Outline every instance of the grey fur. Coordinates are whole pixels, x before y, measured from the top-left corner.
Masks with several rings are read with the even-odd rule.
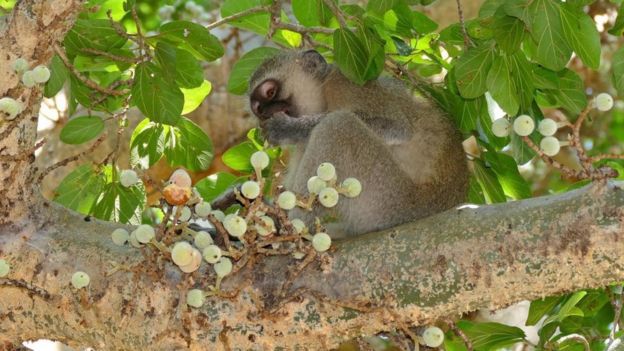
[[[390,78],[384,78],[359,86],[351,82],[332,66],[308,52],[286,52],[266,61],[254,74],[250,82],[251,95],[267,78],[279,82],[279,91],[274,100],[288,103],[291,116],[282,111],[274,112],[270,118],[261,121],[261,127],[270,142],[281,145],[293,144],[295,148],[290,161],[285,187],[297,193],[307,193],[307,180],[314,175],[319,164],[330,161],[336,168],[339,180],[353,176],[362,182],[362,194],[354,199],[341,198],[336,207],[331,209],[318,208],[311,212],[298,209],[291,211],[291,218],[301,218],[309,224],[317,217],[336,217],[338,221],[328,226],[328,233],[335,238],[355,235],[383,229],[449,209],[465,200],[468,186],[468,170],[460,136],[446,115],[427,101],[413,97],[400,81]]]

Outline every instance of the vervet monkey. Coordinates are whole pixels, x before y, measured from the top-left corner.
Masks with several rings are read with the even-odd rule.
[[[416,99],[399,80],[387,77],[372,81],[360,86],[352,82],[314,50],[282,53],[265,61],[255,72],[250,81],[250,104],[252,112],[259,118],[263,133],[270,143],[281,145],[294,145],[284,185],[286,189],[302,194],[307,193],[307,180],[316,174],[317,167],[324,162],[330,162],[335,166],[339,181],[348,177],[356,177],[362,183],[362,192],[358,197],[340,200],[333,209],[317,208],[311,212],[301,209],[291,210],[291,218],[300,218],[311,225],[316,217],[336,217],[338,222],[328,225],[328,232],[333,238],[357,235],[390,227],[449,209],[465,200],[468,187],[467,160],[462,148],[460,135],[444,113],[424,99]]]

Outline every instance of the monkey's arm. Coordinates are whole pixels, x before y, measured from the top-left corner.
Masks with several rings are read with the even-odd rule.
[[[319,122],[322,118],[322,114],[314,115],[306,115],[298,117],[291,117],[282,112],[278,112],[268,119],[264,121],[262,121],[260,125],[267,140],[274,144],[291,144],[300,142],[308,138],[312,130]]]

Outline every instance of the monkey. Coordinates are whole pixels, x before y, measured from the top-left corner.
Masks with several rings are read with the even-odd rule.
[[[340,200],[334,208],[309,211],[297,208],[290,211],[291,218],[301,218],[310,226],[316,217],[336,219],[325,227],[333,239],[345,238],[388,228],[447,210],[465,201],[468,188],[468,168],[460,134],[447,115],[425,98],[417,98],[398,78],[384,77],[368,82],[361,86],[352,82],[315,50],[283,52],[264,61],[251,76],[249,87],[249,102],[252,113],[257,117],[264,136],[271,144],[294,147],[288,163],[284,183],[286,189],[302,194],[307,192],[307,180],[316,174],[317,167],[325,161],[334,164],[339,178],[354,177],[362,183],[362,192],[358,197]]]

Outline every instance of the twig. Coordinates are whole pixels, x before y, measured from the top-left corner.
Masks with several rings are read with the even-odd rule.
[[[46,300],[48,300],[51,298],[51,294],[44,289],[39,287],[35,286],[28,282],[20,279],[16,279],[0,278],[0,286],[8,286],[27,290],[32,293],[41,297]]]
[[[471,41],[469,37],[467,32],[463,14],[463,8],[462,10],[461,0],[456,0],[457,6],[458,15],[461,28],[464,42],[464,46],[467,48],[471,47]]]
[[[427,88],[428,88],[429,83],[417,77],[416,77],[399,62],[391,58],[386,58],[386,66],[398,77],[404,76],[408,78],[410,84],[422,94],[428,98],[432,99],[432,97]]]
[[[445,320],[445,322],[449,327],[457,336],[461,338],[464,343],[466,347],[467,351],[473,351],[473,346],[471,341],[465,334],[462,330],[458,328],[456,324],[451,320]]]
[[[32,147],[16,155],[0,155],[0,161],[4,162],[13,161],[22,161],[28,158],[32,155],[34,154],[34,152],[46,143],[46,139],[44,138],[38,142]]]
[[[82,82],[89,87],[104,94],[115,96],[122,96],[128,94],[130,91],[126,89],[122,90],[115,90],[108,88],[103,87],[86,77],[81,74],[69,61],[64,51],[55,43],[53,45],[53,49],[58,56],[59,56],[66,67]]]
[[[624,155],[622,154],[600,154],[600,155],[589,157],[589,161],[592,163],[600,161],[606,159],[624,159]]]
[[[302,34],[315,33],[327,34],[330,35],[334,33],[334,29],[327,28],[323,27],[305,27],[297,24],[285,23],[280,21],[275,24],[275,28],[280,29],[284,29],[288,30]]]
[[[581,343],[583,346],[585,351],[591,351],[591,349],[589,343],[586,338],[582,335],[578,334],[574,333],[576,334],[570,334],[562,337],[555,342],[559,345],[568,340],[572,340]]]
[[[332,12],[337,19],[341,27],[346,28],[347,26],[346,20],[343,12],[337,7],[336,3],[332,0],[323,0],[326,6],[329,7]]]
[[[547,163],[553,167],[559,170],[567,177],[573,179],[584,179],[589,177],[589,174],[585,170],[581,171],[574,171],[563,165],[544,153],[528,136],[523,136],[523,141],[534,151]]]
[[[268,8],[265,6],[257,6],[259,7],[254,7],[238,13],[225,17],[206,26],[208,30],[215,28],[221,25],[238,19],[249,15],[268,11]]]
[[[92,54],[102,56],[109,58],[114,61],[130,63],[132,64],[140,62],[141,60],[140,58],[132,57],[127,57],[115,55],[108,52],[95,49],[91,48],[82,48],[81,51]]]
[[[136,27],[137,33],[137,40],[139,48],[140,56],[147,55],[147,50],[146,52],[145,47],[141,30],[141,24],[136,11],[136,7],[132,6],[131,10],[131,14]]]
[[[54,164],[48,167],[42,171],[37,180],[37,183],[41,183],[41,182],[49,173],[58,168],[66,165],[77,160],[87,154],[93,152],[93,150],[103,142],[107,135],[105,133],[93,143],[88,149],[81,152],[73,156],[69,157]]]

